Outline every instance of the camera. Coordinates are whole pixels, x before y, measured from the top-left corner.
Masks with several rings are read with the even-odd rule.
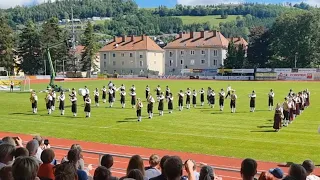
[[[44,143],[47,147],[49,145],[49,141],[50,140],[46,139],[45,138]]]

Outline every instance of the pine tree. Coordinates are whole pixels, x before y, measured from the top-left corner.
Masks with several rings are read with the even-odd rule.
[[[23,71],[24,73],[32,75],[37,74],[38,74],[40,70],[43,70],[44,64],[44,63],[41,59],[42,55],[40,41],[40,35],[36,30],[35,26],[30,20],[22,31],[20,35],[19,44],[19,57],[21,57],[22,61],[20,67]]]
[[[12,30],[7,23],[6,19],[4,17],[0,16],[0,67],[5,67],[5,68],[8,72],[13,73],[14,69],[13,50],[14,43],[13,32]]]
[[[93,32],[93,27],[90,21],[89,21],[85,30],[84,35],[84,43],[83,45],[85,46],[84,51],[82,54],[81,60],[82,64],[82,70],[84,71],[91,72],[92,67],[95,71],[97,67],[96,67],[95,63],[97,50],[97,46]]]
[[[229,69],[235,68],[236,64],[237,55],[237,51],[235,46],[233,42],[231,40],[228,46],[227,57],[225,60],[224,67],[227,68],[231,68]]]

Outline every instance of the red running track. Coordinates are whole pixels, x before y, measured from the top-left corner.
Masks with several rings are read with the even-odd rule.
[[[217,156],[205,155],[190,153],[179,152],[164,150],[160,150],[144,148],[127,146],[107,144],[63,139],[53,138],[49,137],[45,137],[49,140],[52,147],[56,146],[69,149],[72,144],[80,144],[83,150],[97,152],[105,152],[105,153],[125,155],[131,156],[137,154],[144,158],[148,158],[152,154],[158,154],[159,156],[170,155],[175,155],[179,156],[184,160],[189,159],[193,159],[198,163],[203,162],[214,167],[235,169],[239,170],[241,166],[242,159],[226,157]],[[126,167],[128,163],[129,159],[128,158],[114,157],[114,165],[112,171],[113,175],[119,177],[124,176]],[[288,167],[285,167],[278,163],[270,162],[266,162],[258,161],[258,171],[260,172],[268,170],[279,166],[286,172],[288,171]],[[240,173],[238,172],[222,170],[215,170],[216,174],[224,179],[224,180],[241,179]],[[95,169],[99,164],[99,155],[90,153],[84,153],[84,159],[86,164],[92,164]],[[10,136],[14,137],[18,136],[22,138],[23,141],[28,141],[32,139],[33,135],[18,134],[14,133],[0,132],[0,137]],[[60,160],[67,154],[67,150],[55,149],[56,159]],[[316,173],[319,174],[320,171],[317,169]],[[149,162],[145,162],[146,167]],[[93,174],[93,170],[89,173]]]

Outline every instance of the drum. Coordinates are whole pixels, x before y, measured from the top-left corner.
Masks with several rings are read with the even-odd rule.
[[[86,94],[86,90],[82,88],[80,88],[78,92],[80,95],[85,96]]]

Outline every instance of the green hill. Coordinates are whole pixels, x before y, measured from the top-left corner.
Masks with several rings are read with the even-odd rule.
[[[210,24],[216,27],[218,27],[220,22],[226,22],[236,20],[236,19],[238,15],[228,15],[228,18],[226,19],[222,19],[220,15],[211,15],[209,16],[174,16],[182,19],[184,25],[189,24],[197,23],[201,23],[210,22]]]

